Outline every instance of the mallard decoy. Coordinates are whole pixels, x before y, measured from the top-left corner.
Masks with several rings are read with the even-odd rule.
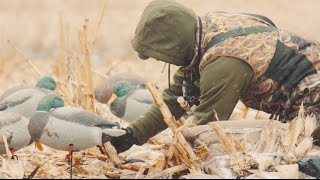
[[[37,108],[39,101],[45,96],[49,93],[53,93],[57,95],[59,94],[53,91],[56,89],[56,83],[53,78],[47,76],[43,78],[42,78],[37,82],[36,87],[21,87],[21,89],[16,89],[16,91],[8,91],[4,94],[2,96],[3,99],[0,102],[0,111],[11,112],[19,113],[20,114],[28,118],[32,116],[35,112]]]
[[[129,123],[133,122],[135,119],[142,115],[151,107],[153,103],[153,99],[150,93],[147,89],[145,85],[146,84],[124,81],[119,81],[119,83],[118,81],[114,87],[113,92],[113,93],[107,104],[110,105],[110,110],[113,114]]]
[[[111,122],[104,118],[92,112],[75,107],[64,107],[63,100],[57,96],[48,95],[42,99],[37,108],[37,110],[34,116],[30,118],[30,122],[28,128],[33,140],[40,140],[40,142],[56,150],[69,151],[72,145],[72,151],[79,151],[99,145],[109,141],[113,137],[125,134],[125,131],[119,128],[118,124]]]
[[[12,153],[22,148],[27,146],[32,143],[30,134],[29,133],[28,129],[29,119],[17,113],[7,112],[0,112],[0,135],[4,135],[6,136],[9,149]],[[0,153],[5,155],[6,151],[2,136],[0,136]]]
[[[147,82],[146,78],[142,77],[137,74],[135,74],[129,73],[131,74],[125,73],[118,73],[116,74],[110,75],[107,80],[102,81],[98,83],[94,90],[95,99],[99,102],[105,104],[106,104],[111,97],[112,95],[115,84],[116,84],[121,81],[125,81],[135,83],[142,84],[146,82]]]
[[[36,88],[47,89],[53,91],[55,91],[57,87],[56,81],[51,77],[49,76],[45,76],[38,80],[35,86]],[[29,88],[33,88],[35,87],[24,85],[19,85],[12,87],[4,92],[2,94],[0,97],[0,102],[7,97],[16,92],[20,90],[21,90]]]

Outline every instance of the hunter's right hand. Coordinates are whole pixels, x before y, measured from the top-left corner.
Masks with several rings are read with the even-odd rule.
[[[110,143],[114,146],[117,151],[117,153],[121,153],[131,148],[134,144],[138,144],[138,141],[136,137],[134,137],[134,136],[131,129],[129,128],[125,128],[126,134],[124,134],[124,135],[112,138],[112,140],[110,140]]]

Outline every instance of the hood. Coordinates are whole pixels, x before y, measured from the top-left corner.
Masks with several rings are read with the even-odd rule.
[[[193,58],[196,38],[195,39],[196,33],[197,21],[195,13],[191,10],[174,1],[164,0],[155,0],[147,6],[142,14],[135,32],[135,36],[131,42],[134,50],[143,55],[149,57],[172,64],[179,66],[188,66]]]

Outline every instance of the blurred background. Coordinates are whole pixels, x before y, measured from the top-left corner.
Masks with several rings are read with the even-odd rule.
[[[151,80],[155,81],[160,88],[167,87],[167,71],[162,72],[164,63],[155,60],[145,61],[139,60],[132,48],[130,43],[141,14],[144,8],[151,0],[26,0],[0,0],[0,92],[14,85],[24,83],[33,85],[39,76],[29,63],[34,65],[42,75],[57,75],[56,70],[66,68],[68,57],[81,56],[81,32],[87,18],[87,39],[95,44],[90,54],[93,70],[93,87],[110,75],[121,72],[137,73]],[[310,40],[320,41],[320,24],[318,18],[320,14],[320,0],[279,0],[275,1],[265,0],[176,0],[186,6],[191,8],[200,16],[210,11],[244,12],[264,15],[273,20],[278,27],[289,30]],[[57,77],[61,81],[66,80],[61,77]],[[171,69],[173,74],[177,67]],[[30,62],[24,61],[27,57]]]

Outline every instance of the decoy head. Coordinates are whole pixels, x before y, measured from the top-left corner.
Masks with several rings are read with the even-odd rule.
[[[113,89],[113,93],[107,104],[110,105],[117,99],[119,98],[120,99],[125,98],[131,91],[134,87],[132,84],[127,81],[121,81],[117,82]]]
[[[122,81],[126,81],[132,83],[140,84],[144,83],[149,80],[148,79],[147,77],[143,77],[140,75],[139,74],[130,72],[131,73],[125,72],[127,73],[116,73],[111,75],[105,80],[98,82],[97,85],[94,90],[94,96],[97,101],[104,104],[107,104],[108,101],[111,97],[113,93],[114,86],[119,82]]]
[[[52,77],[48,76],[44,76],[46,77],[41,77],[43,78],[39,79],[36,85],[36,87],[41,88],[52,90],[54,90],[52,91],[56,90],[57,86],[57,84],[55,80]]]
[[[56,94],[49,94],[42,98],[42,99],[39,103],[37,109],[37,111],[44,111],[48,112],[53,108],[63,107],[64,106],[64,102],[62,98]]]

